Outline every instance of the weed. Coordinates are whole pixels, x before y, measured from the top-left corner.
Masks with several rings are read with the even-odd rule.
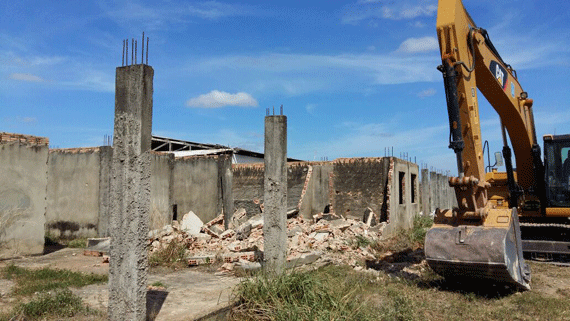
[[[379,252],[389,251],[396,252],[400,252],[408,250],[415,250],[423,248],[426,233],[433,223],[433,219],[428,216],[418,216],[420,215],[414,217],[412,229],[402,229],[395,233],[395,235],[389,239],[380,241],[372,244],[372,247]]]
[[[87,246],[87,239],[85,238],[76,238],[78,239],[69,240],[67,244],[68,247],[73,248],[86,248]]]
[[[149,257],[149,266],[169,266],[174,267],[178,265],[184,264],[186,254],[187,244],[184,242],[178,242],[175,240],[173,240],[164,248],[159,249],[151,253]]]
[[[361,235],[357,235],[354,239],[345,241],[346,245],[350,246],[351,248],[356,249],[361,247],[365,247],[371,244],[372,242],[371,240],[366,237]]]
[[[150,285],[154,287],[159,287],[166,288],[166,284],[165,286],[162,282],[159,281],[155,281],[157,282],[154,282]]]
[[[44,242],[45,246],[49,246],[60,245],[57,238],[50,234],[51,233],[46,232],[45,236],[44,237]]]
[[[48,315],[52,315],[62,317],[71,317],[82,312],[86,312],[86,309],[83,305],[81,298],[75,295],[68,289],[62,289],[64,290],[59,290],[54,293],[41,293],[34,299],[27,303],[23,303],[16,307],[15,311],[19,312],[18,314],[22,315],[28,318],[35,319]]]
[[[46,268],[36,270],[26,269],[13,265],[9,265],[2,270],[3,276],[8,279],[14,280],[16,284],[13,291],[17,295],[29,295],[38,292],[44,292],[59,289],[66,288],[70,286],[76,287],[80,287],[91,284],[106,283],[108,279],[107,275],[87,274],[66,270],[62,270]]]

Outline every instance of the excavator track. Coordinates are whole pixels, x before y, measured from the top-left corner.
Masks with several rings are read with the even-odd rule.
[[[526,259],[541,261],[555,262],[567,264],[570,263],[570,224],[552,223],[538,223],[520,222],[522,241],[523,252]]]

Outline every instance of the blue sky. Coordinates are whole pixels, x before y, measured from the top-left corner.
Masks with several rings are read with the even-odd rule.
[[[113,1],[6,1],[0,4],[0,130],[49,137],[51,146],[63,148],[101,145],[105,134],[113,134],[115,68],[121,65],[122,39],[140,39],[143,31],[150,37],[149,64],[155,69],[153,134],[199,142],[224,144],[263,152],[263,120],[266,108],[283,106],[288,119],[288,153],[290,157],[311,160],[324,158],[384,156],[385,147],[393,147],[397,157],[402,151],[433,168],[455,171],[455,156],[448,148],[448,126],[442,78],[436,67],[440,62],[435,29],[437,1],[402,0],[394,1],[355,0],[351,1]],[[570,1],[514,1],[464,0],[464,4],[477,24],[487,30],[504,60],[516,69],[522,86],[533,99],[538,135],[570,133],[570,108],[566,95],[570,90]],[[502,149],[498,116],[487,103],[480,103],[483,137],[490,141],[491,152]]]

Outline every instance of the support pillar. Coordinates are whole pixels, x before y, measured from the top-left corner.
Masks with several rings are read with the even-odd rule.
[[[264,236],[264,266],[266,271],[272,274],[277,274],[282,272],[284,268],[286,260],[287,242],[287,181],[287,118],[283,115],[265,116],[265,142],[264,161],[265,165],[264,182],[264,224],[263,228]]]
[[[430,190],[429,175],[429,171],[427,168],[421,170],[421,210],[423,215],[426,216],[430,214]]]
[[[430,213],[434,211],[437,207],[438,209],[437,198],[437,173],[432,171],[429,173],[430,177]]]
[[[111,237],[109,278],[109,303],[108,314],[109,320],[146,320],[146,305],[148,260],[146,246],[150,217],[150,182],[151,169],[150,158],[153,98],[153,70],[151,66],[139,64],[116,68],[115,114],[110,203],[110,224],[109,228]]]

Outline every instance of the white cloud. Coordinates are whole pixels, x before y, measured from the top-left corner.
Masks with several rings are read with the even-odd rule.
[[[367,47],[367,51],[372,52],[376,50],[376,47],[372,45]]]
[[[226,106],[255,107],[259,106],[257,100],[253,98],[250,94],[244,92],[240,92],[233,94],[216,90],[214,90],[206,94],[201,95],[197,97],[189,99],[186,103],[187,107],[204,108],[218,108]]]
[[[27,116],[25,117],[19,116],[17,116],[13,118],[9,117],[5,117],[3,120],[4,122],[9,124],[10,125],[22,124],[27,125],[34,125],[38,122],[36,117],[31,117]]]
[[[416,21],[411,25],[415,26],[413,27],[422,28],[426,26],[426,24],[420,21]]]
[[[417,17],[424,16],[430,17],[434,15],[437,11],[437,5],[420,5],[410,8],[406,8],[390,15],[384,17],[386,18],[398,20],[401,19],[413,19]]]
[[[306,105],[306,109],[309,114],[313,114],[317,106],[317,104],[314,104],[310,103]]]
[[[232,87],[236,86],[245,87],[248,91],[262,92],[266,94],[277,93],[293,96],[302,95],[313,92],[326,92],[342,89],[343,91],[368,93],[378,85],[439,81],[441,76],[435,68],[435,63],[438,59],[437,55],[407,56],[401,55],[364,53],[362,54],[323,55],[297,54],[270,54],[246,56],[242,55],[209,58],[204,60],[192,60],[184,67],[184,71],[196,75],[209,75],[223,71],[226,76],[226,87]]]
[[[444,124],[427,127],[407,127],[397,122],[388,121],[384,123],[368,123],[364,124],[351,122],[341,124],[346,130],[341,132],[347,132],[341,137],[334,137],[327,141],[313,142],[305,147],[305,155],[312,155],[315,151],[320,155],[327,155],[333,158],[341,157],[372,156],[384,156],[385,148],[394,147],[394,155],[398,156],[398,152],[406,152],[412,157],[416,156],[418,162],[435,158],[442,159],[449,158],[449,165],[453,167],[454,161],[453,152],[448,152],[448,125]],[[443,167],[443,162],[437,165]],[[438,157],[445,154],[447,157]],[[448,170],[447,166],[442,168]]]
[[[342,18],[342,22],[346,24],[357,24],[364,20],[371,19],[407,20],[411,20],[420,17],[433,17],[437,11],[437,6],[431,1],[424,1],[419,4],[413,4],[409,1],[395,1],[388,3],[380,3],[377,1],[360,1],[359,3],[348,7],[346,12]]]
[[[432,96],[436,94],[436,90],[432,88],[431,88],[424,90],[418,93],[417,96],[421,98],[424,98]]]
[[[402,43],[398,49],[399,52],[410,53],[427,52],[432,51],[436,51],[440,48],[437,40],[435,37],[425,36],[427,37],[415,38],[408,38]]]
[[[225,17],[254,15],[258,10],[254,7],[238,4],[209,1],[186,3],[158,2],[148,2],[144,3],[134,0],[124,2],[122,1],[100,1],[99,3],[103,11],[111,18],[119,24],[129,28],[133,25],[139,26],[137,30],[142,26],[144,30],[164,30],[178,25],[184,25],[190,23],[195,19],[214,20],[220,19]]]
[[[9,75],[9,78],[14,80],[30,82],[44,82],[45,80],[38,76],[30,74],[24,73],[13,73]]]

